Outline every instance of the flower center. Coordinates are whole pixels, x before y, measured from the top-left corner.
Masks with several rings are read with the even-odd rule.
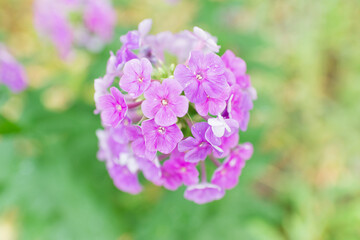
[[[206,146],[206,142],[202,142],[199,146],[201,148]]]
[[[168,104],[168,100],[166,99],[162,99],[161,102],[162,105],[167,105]]]
[[[185,167],[181,167],[180,170],[180,172],[185,173],[186,172],[186,168]]]
[[[139,82],[142,83],[144,79],[144,77],[143,76],[139,76],[138,79]]]
[[[226,170],[225,168],[221,170],[221,175],[225,175],[227,171]]]
[[[122,111],[122,106],[118,104],[117,103],[116,108],[119,112]]]
[[[160,134],[164,134],[166,130],[165,129],[164,127],[160,127],[159,126],[158,131]]]
[[[197,74],[196,77],[197,80],[203,80],[203,76],[201,74]]]

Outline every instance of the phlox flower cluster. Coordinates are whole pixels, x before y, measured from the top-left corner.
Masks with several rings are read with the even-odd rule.
[[[110,0],[35,0],[34,5],[34,24],[36,29],[40,36],[50,40],[55,46],[60,56],[65,59],[71,54],[74,45],[86,48],[91,51],[97,51],[101,49],[104,44],[112,40],[114,27],[116,22],[116,16],[115,11],[112,6]]]
[[[3,84],[7,86],[12,92],[17,93],[23,91],[27,86],[27,77],[22,65],[18,62],[16,60],[7,50],[5,46],[0,43],[0,84]]]
[[[105,162],[109,174],[118,189],[133,194],[141,192],[143,188],[138,177],[143,177],[149,181],[170,190],[175,190],[183,185],[187,186],[183,197],[198,204],[202,204],[222,198],[227,190],[235,187],[246,161],[251,157],[253,150],[251,143],[239,144],[239,131],[246,131],[249,120],[249,113],[256,98],[256,93],[246,72],[246,62],[227,49],[222,56],[216,54],[220,48],[217,44],[217,39],[196,26],[192,31],[183,31],[178,33],[162,32],[155,35],[149,35],[152,23],[149,18],[139,24],[138,29],[129,32],[119,38],[123,46],[115,53],[110,53],[105,76],[95,80],[95,94],[96,114],[100,114],[101,121],[104,129],[96,131],[99,141],[98,158]],[[212,173],[211,178],[206,174]]]

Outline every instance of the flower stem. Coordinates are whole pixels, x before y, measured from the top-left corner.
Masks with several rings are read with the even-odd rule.
[[[127,104],[129,110],[130,109],[135,108],[142,104],[143,101],[138,101],[140,102],[136,102]]]
[[[217,167],[221,166],[221,162],[212,155],[209,156],[210,159],[215,165]]]
[[[207,181],[206,172],[205,161],[201,161],[200,163],[201,169],[201,180],[202,182],[206,182]]]
[[[165,160],[166,158],[170,157],[170,154],[163,154],[159,156],[158,157],[159,161]]]

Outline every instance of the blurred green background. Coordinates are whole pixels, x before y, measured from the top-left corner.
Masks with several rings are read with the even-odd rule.
[[[117,8],[118,23],[114,40],[101,53],[93,54],[77,49],[76,58],[69,62],[61,62],[51,44],[39,39],[32,25],[32,0],[0,0],[0,39],[26,67],[31,87],[20,95],[12,95],[0,85],[0,239],[74,239],[163,240],[182,239],[309,240],[360,240],[360,9],[359,0],[275,0],[227,1],[183,0],[174,6],[162,0],[148,0],[114,1]],[[136,26],[143,18],[154,18],[152,33],[166,30],[177,31],[198,26],[218,37],[222,53],[229,48],[248,62],[248,68],[259,97],[255,104],[248,131],[241,135],[241,142],[250,141],[255,145],[255,155],[247,163],[237,187],[227,192],[223,200],[199,206],[182,198],[184,188],[171,192],[147,183],[143,193],[134,196],[118,191],[107,174],[104,164],[96,159],[97,145],[95,130],[101,127],[99,117],[93,114],[93,79],[103,75],[110,50],[116,51],[121,45],[117,38]]]

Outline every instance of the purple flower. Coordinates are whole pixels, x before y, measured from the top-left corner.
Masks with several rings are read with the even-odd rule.
[[[198,204],[202,204],[221,199],[225,194],[225,190],[220,187],[214,184],[208,183],[199,183],[201,184],[192,185],[187,188],[184,194],[185,198]]]
[[[222,149],[222,152],[217,151],[213,151],[214,156],[217,158],[222,158],[228,156],[230,153],[231,149],[237,146],[239,142],[239,135],[237,131],[229,136],[225,136],[221,138],[221,143],[216,146],[221,149]]]
[[[115,26],[116,20],[116,15],[114,10],[109,2],[105,0],[88,0],[84,8],[84,17],[83,15],[85,25],[89,30],[97,35],[105,41],[109,41],[112,39],[113,31]]]
[[[103,78],[99,78],[94,80],[94,89],[95,91],[94,95],[94,99],[96,106],[95,114],[96,113],[97,115],[100,111],[98,104],[98,101],[100,97],[108,94],[108,88],[112,85],[113,81],[113,78],[107,75]]]
[[[149,86],[151,81],[151,77],[152,67],[148,59],[142,58],[141,60],[133,59],[126,63],[123,70],[124,75],[120,78],[120,86],[123,90],[127,91],[129,95],[135,98],[141,95]]]
[[[207,51],[218,52],[220,48],[220,46],[216,44],[217,39],[209,34],[209,33],[198,27],[194,27],[193,30],[193,35],[197,38],[198,42],[197,46],[194,48],[197,50],[203,50]]]
[[[250,116],[250,111],[253,107],[253,104],[251,96],[247,91],[242,90],[240,86],[236,84],[231,87],[231,94],[229,100],[228,99],[227,111],[229,114],[230,118],[232,118],[238,121],[240,126],[241,131],[246,131]]]
[[[63,58],[67,58],[69,56],[74,40],[74,35],[72,27],[70,23],[67,18],[68,7],[66,7],[66,3],[57,2],[57,3],[47,0],[37,0],[34,4],[34,24],[36,29],[41,36],[46,37],[52,41],[56,47],[60,56]]]
[[[142,122],[142,132],[144,136],[146,148],[150,151],[159,151],[165,154],[171,153],[183,137],[183,134],[177,125],[175,124],[168,126],[161,126],[155,123],[156,122],[152,119]]]
[[[128,168],[129,167],[118,165],[114,165],[110,167],[108,167],[108,171],[110,176],[113,180],[114,184],[119,190],[130,193],[131,194],[137,194],[141,192],[142,191],[142,187],[139,182],[138,179],[137,175],[133,173],[132,174]]]
[[[129,31],[127,34],[120,37],[120,40],[123,44],[125,46],[129,49],[138,49],[140,46],[140,35],[138,31],[134,30],[133,31]]]
[[[212,147],[205,137],[206,130],[210,127],[209,126],[206,122],[200,122],[194,124],[191,129],[192,135],[195,137],[189,137],[181,141],[178,146],[178,150],[181,152],[186,152],[185,155],[185,161],[189,162],[196,163],[206,158],[208,154],[210,154],[213,148]]]
[[[213,98],[217,98],[222,96],[229,90],[229,86],[226,81],[224,73],[225,69],[224,65],[220,57],[213,53],[204,54],[199,51],[192,51],[188,66],[182,65],[178,65],[175,70],[174,75],[175,79],[183,86],[186,97],[192,102],[197,103],[203,103],[207,100],[208,96]]]
[[[131,126],[129,129],[128,133],[131,137],[131,139],[133,142],[131,144],[132,149],[135,155],[141,158],[145,158],[151,160],[153,160],[154,159],[156,155],[156,151],[151,151],[146,148],[145,141],[144,137],[142,133],[141,127],[137,126]]]
[[[241,173],[242,168],[245,166],[245,161],[251,157],[253,149],[251,144],[247,143],[236,148],[233,152],[223,163],[214,173],[211,182],[225,189],[230,189],[236,186],[238,182],[238,179]]]
[[[103,123],[108,126],[116,127],[124,118],[127,112],[128,107],[122,94],[117,88],[113,87],[110,90],[111,94],[106,95],[102,96],[98,99],[98,101],[97,105],[101,111],[101,118]]]
[[[226,92],[217,98],[207,97],[206,101],[202,103],[199,103],[195,104],[196,111],[202,116],[207,116],[208,114],[209,113],[213,115],[218,115],[222,113],[225,110],[226,106],[226,100],[228,99],[230,91],[226,91]]]
[[[235,55],[232,51],[228,50],[226,50],[222,57],[221,57],[227,69],[228,69],[233,73],[237,83],[241,85],[241,86],[245,88],[247,84],[247,79],[243,77],[245,76],[247,67],[245,62],[244,60],[240,58],[235,56]]]
[[[106,42],[111,40],[116,18],[115,13],[109,1],[103,0],[71,1],[73,0],[59,0],[55,1],[49,0],[36,0],[34,4],[34,22],[36,29],[40,36],[50,39],[58,50],[59,54],[62,58],[67,58],[71,52],[73,45],[76,45],[85,47],[89,50],[96,51],[100,50]],[[72,19],[73,15],[82,17],[83,21],[79,23]]]
[[[175,190],[183,184],[190,185],[198,183],[199,179],[199,173],[197,169],[195,164],[187,162],[185,162],[183,158],[184,158],[183,154],[177,154],[178,156],[169,158],[171,159],[165,161],[162,167],[162,173],[163,183],[164,187],[170,190]]]
[[[137,158],[139,166],[143,173],[146,179],[152,182],[157,185],[161,185],[162,181],[161,177],[162,173],[160,166],[160,164],[157,158],[151,160],[144,158],[139,157]]]
[[[24,90],[27,86],[27,81],[25,72],[23,68],[13,57],[6,49],[5,47],[0,44],[0,84],[2,83],[8,86],[10,90],[16,93]]]
[[[105,130],[97,130],[96,134],[99,140],[99,149],[98,154],[97,154],[100,160],[108,162],[114,162],[119,158],[120,154],[128,151],[128,149],[127,144],[123,144],[118,142],[116,138],[117,133],[112,130],[114,129],[107,129]]]
[[[143,102],[141,107],[143,112],[146,117],[155,119],[156,124],[163,126],[169,126],[177,122],[177,117],[182,117],[186,114],[188,110],[188,106],[189,102],[185,96],[180,96],[182,88],[178,82],[172,79],[165,79],[162,84],[156,81],[151,83],[150,87],[146,90],[144,95],[146,100]]]

